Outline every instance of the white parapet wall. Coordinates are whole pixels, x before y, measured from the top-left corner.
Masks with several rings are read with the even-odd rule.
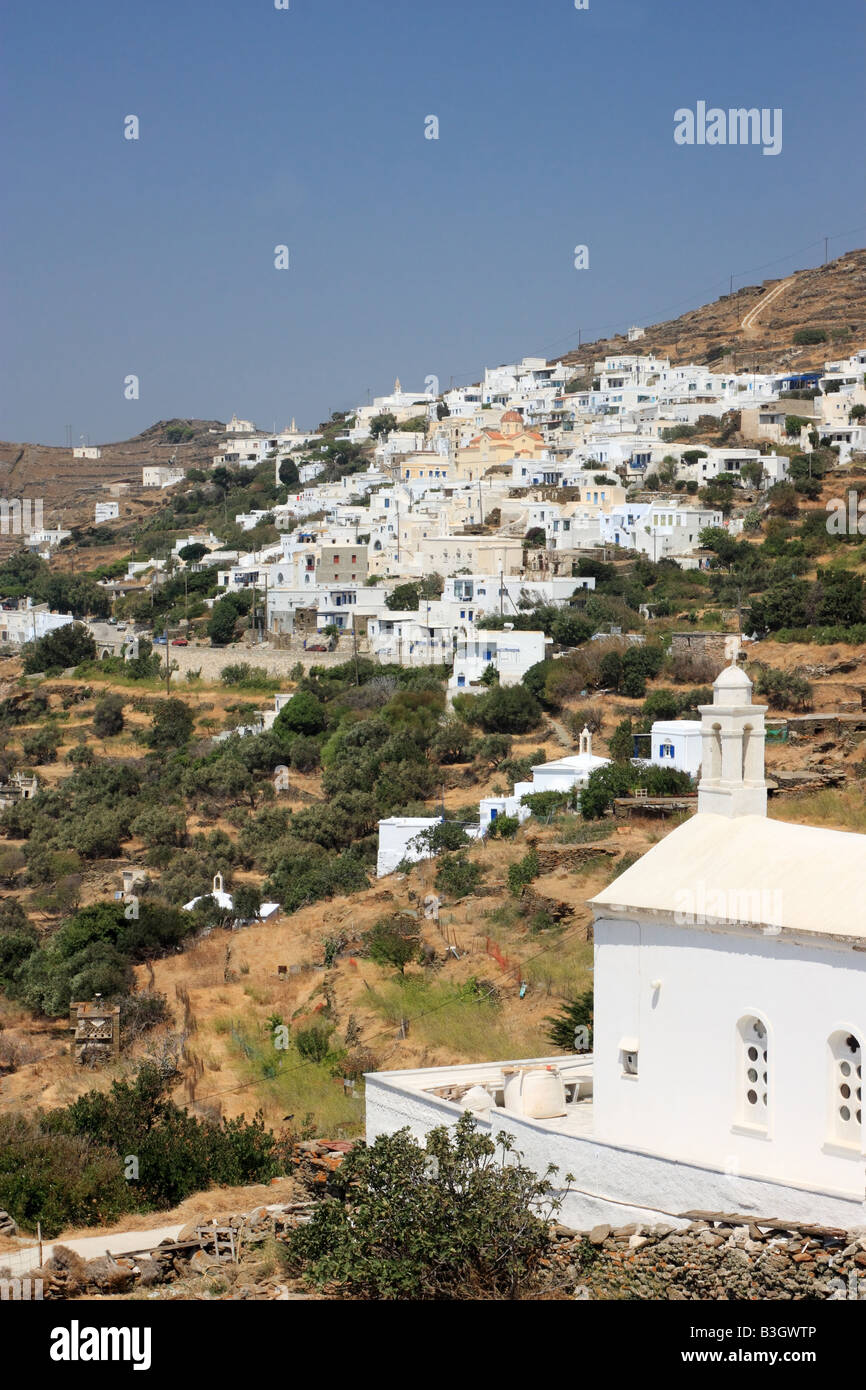
[[[689,1210],[722,1211],[851,1229],[866,1226],[866,1203],[848,1197],[779,1183],[770,1179],[711,1168],[602,1141],[592,1134],[592,1101],[566,1107],[575,1113],[574,1119],[534,1120],[497,1106],[489,1119],[475,1116],[481,1132],[511,1134],[524,1162],[542,1175],[550,1163],[556,1164],[562,1205],[559,1220],[582,1231],[602,1222],[619,1225],[635,1222],[687,1225]],[[435,1096],[430,1088],[488,1081],[505,1067],[527,1065],[532,1059],[510,1062],[367,1074],[366,1079],[366,1140],[369,1145],[381,1134],[391,1134],[406,1126],[421,1143],[433,1127],[454,1125],[463,1113],[458,1103]],[[591,1055],[534,1059],[535,1066],[559,1065],[567,1082],[574,1074],[592,1071]],[[563,1178],[570,1172],[575,1180],[567,1189]]]

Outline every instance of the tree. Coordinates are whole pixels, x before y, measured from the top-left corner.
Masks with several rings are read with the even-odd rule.
[[[764,470],[762,463],[757,460],[749,460],[741,466],[740,473],[741,478],[755,488],[760,488],[763,482]]]
[[[392,611],[413,611],[419,609],[419,594],[417,585],[410,583],[404,583],[396,586],[386,599],[386,607]]]
[[[849,626],[864,622],[864,582],[862,576],[849,571],[824,569],[818,572],[818,586],[819,602],[816,620],[819,624]]]
[[[504,686],[493,686],[485,695],[473,700],[470,710],[472,722],[478,725],[487,733],[521,734],[536,729],[541,719],[541,706],[531,692],[522,685]]]
[[[201,560],[203,556],[209,553],[207,546],[199,542],[193,542],[181,548],[178,553],[179,557],[188,564],[194,564]]]
[[[449,898],[457,900],[474,893],[483,875],[483,870],[479,865],[467,859],[463,851],[445,855],[439,862],[434,882],[437,891]]]
[[[542,1177],[522,1164],[509,1134],[482,1134],[467,1111],[453,1127],[440,1126],[428,1133],[423,1149],[406,1128],[353,1149],[333,1177],[338,1196],[323,1198],[309,1222],[294,1231],[288,1246],[290,1264],[319,1285],[343,1284],[352,1296],[377,1299],[450,1299],[482,1295],[514,1298],[535,1275],[551,1241],[549,1221],[560,1205],[551,1181],[558,1171],[551,1165]]]
[[[227,597],[214,604],[211,615],[207,625],[207,633],[213,645],[221,646],[229,643],[234,640],[236,626],[238,619],[238,608]]]
[[[625,762],[631,759],[634,753],[632,720],[628,718],[619,723],[609,742],[608,746],[610,757],[618,762]]]
[[[322,732],[326,725],[326,713],[323,705],[311,691],[298,689],[284,705],[274,721],[273,729],[281,738],[286,734],[300,734],[311,736]]]
[[[86,628],[77,622],[56,629],[34,642],[26,644],[22,650],[24,673],[55,672],[76,666],[85,661],[95,659],[96,649],[94,640]]]
[[[279,480],[283,484],[291,491],[300,485],[299,471],[297,465],[293,459],[287,457],[282,460],[279,467]]]
[[[397,420],[395,415],[390,412],[384,412],[373,416],[370,421],[369,426],[371,437],[377,440],[397,428]]]
[[[555,642],[565,646],[576,647],[588,641],[592,634],[592,626],[572,610],[564,609],[558,612],[551,625],[551,635]]]
[[[781,481],[774,484],[769,490],[767,495],[771,514],[786,517],[796,517],[799,511],[797,496],[794,486],[790,482]]]
[[[381,920],[364,936],[368,954],[375,963],[383,966],[390,965],[397,969],[398,973],[403,976],[406,964],[418,958],[420,946],[420,938],[414,920],[395,917]]]
[[[180,747],[189,741],[194,727],[194,718],[189,706],[181,699],[172,697],[159,701],[154,706],[151,729],[146,739],[151,748],[161,750]]]
[[[544,548],[546,544],[546,534],[543,527],[532,527],[526,533],[524,537],[523,544],[530,548]]]
[[[593,990],[590,988],[577,997],[567,1001],[563,1004],[559,1014],[544,1020],[548,1024],[547,1035],[552,1044],[571,1052],[592,1052],[594,1011]]]
[[[261,892],[258,886],[250,883],[242,883],[236,885],[233,891],[233,912],[236,918],[241,921],[252,921],[258,918],[261,905]]]
[[[124,729],[124,717],[123,713],[124,701],[122,695],[109,693],[100,698],[95,705],[93,720],[93,730],[99,738],[107,738],[119,734]]]

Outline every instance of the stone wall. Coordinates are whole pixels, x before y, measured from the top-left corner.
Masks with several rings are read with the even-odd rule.
[[[694,1212],[691,1224],[680,1230],[667,1225],[598,1226],[585,1234],[557,1226],[551,1269],[573,1287],[575,1297],[592,1300],[634,1298],[644,1300],[866,1300],[866,1232],[796,1224],[748,1216]]]

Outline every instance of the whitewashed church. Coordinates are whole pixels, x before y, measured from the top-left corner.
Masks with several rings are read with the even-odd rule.
[[[418,1137],[470,1107],[481,1126],[512,1133],[527,1162],[543,1170],[549,1161],[577,1178],[565,1200],[561,1219],[581,1228],[599,1221],[668,1221],[693,1210],[727,1211],[852,1227],[866,1223],[866,1153],[862,1115],[862,1056],[866,1027],[866,836],[767,819],[764,771],[764,707],[751,703],[752,685],[743,670],[730,665],[715,681],[712,705],[701,707],[702,768],[697,814],[679,826],[593,899],[595,1019],[593,1053],[368,1075],[367,1138],[408,1125]]]

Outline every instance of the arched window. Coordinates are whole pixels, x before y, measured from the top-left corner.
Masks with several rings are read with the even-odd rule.
[[[766,1024],[758,1016],[747,1016],[740,1020],[738,1027],[739,1061],[737,1081],[738,1099],[738,1113],[740,1121],[749,1125],[766,1129],[768,1124],[769,1096],[768,1030]]]
[[[833,1142],[855,1145],[859,1150],[862,1133],[862,1046],[858,1037],[844,1030],[839,1030],[829,1038],[831,1057],[831,1112],[830,1137]]]
[[[720,724],[713,724],[711,732],[710,763],[709,776],[710,780],[717,781],[721,778],[722,766],[722,753],[721,728]]]
[[[749,747],[752,734],[752,725],[744,725],[742,745],[742,756],[741,775],[744,780],[748,777],[749,773],[748,760]]]

